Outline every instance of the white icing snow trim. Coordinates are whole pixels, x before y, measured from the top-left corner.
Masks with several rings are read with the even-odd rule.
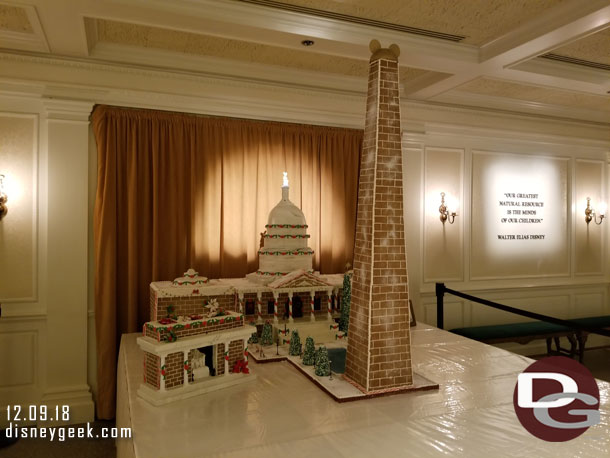
[[[214,279],[207,284],[200,286],[175,286],[169,281],[151,283],[151,290],[156,291],[159,298],[170,297],[200,297],[204,298],[212,296],[223,296],[239,294],[272,292],[274,290],[267,285],[269,283],[276,280],[278,276],[283,276],[283,274],[276,275],[274,272],[259,271],[248,274],[246,277],[240,278]],[[314,276],[336,288],[341,288],[343,281],[343,274],[326,274],[320,275],[319,273]],[[307,273],[314,274],[313,269]]]
[[[190,285],[202,285],[208,283],[208,277],[199,276],[199,273],[192,268],[189,268],[185,273],[184,271],[184,276],[176,278],[172,283],[177,286]]]
[[[287,234],[283,235],[277,234],[264,234],[263,237],[266,238],[274,238],[287,239],[306,238],[310,238],[310,234],[301,235],[297,235]]]
[[[318,276],[303,270],[297,270],[287,274],[282,277],[275,280],[267,285],[272,288],[277,288],[288,287],[290,284],[298,282],[300,280],[306,280],[311,283],[311,286],[333,286],[325,280]]]
[[[302,211],[289,200],[282,199],[270,212],[268,218],[268,225],[280,224],[285,225],[306,225],[306,220]]]
[[[258,255],[278,256],[299,255],[313,255],[315,251],[309,248],[293,250],[289,249],[273,248],[263,248],[258,251]]]

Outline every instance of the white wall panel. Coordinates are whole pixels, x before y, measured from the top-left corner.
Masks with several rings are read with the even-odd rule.
[[[0,222],[0,279],[0,303],[13,303],[36,302],[38,294],[38,192],[38,143],[37,139],[38,117],[34,114],[23,114],[0,112],[0,173],[5,175],[5,191],[8,197],[8,213]]]
[[[0,388],[29,385],[35,384],[36,380],[37,343],[36,341],[37,333],[33,331],[11,331],[0,334],[0,366]]]
[[[575,206],[574,224],[575,230],[575,274],[580,275],[603,274],[603,264],[604,242],[603,237],[605,228],[604,223],[597,225],[594,220],[586,225],[585,218],[585,211],[588,197],[590,200],[591,207],[599,213],[600,208],[608,202],[604,190],[604,171],[605,165],[603,161],[575,159],[575,187],[574,192]]]
[[[443,281],[462,281],[464,277],[463,270],[463,226],[464,218],[460,207],[463,200],[463,172],[464,150],[458,149],[427,147],[425,151],[424,178],[424,225],[426,229],[423,233],[424,239],[424,249],[423,262],[424,282]],[[439,207],[441,203],[441,193],[445,194],[445,204],[450,212],[458,212],[453,224],[448,220],[443,224],[440,219]]]

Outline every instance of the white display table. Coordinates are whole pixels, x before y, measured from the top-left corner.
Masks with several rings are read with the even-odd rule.
[[[526,432],[516,418],[512,401],[517,375],[531,363],[530,359],[422,324],[412,328],[413,370],[440,384],[440,389],[338,404],[287,362],[257,364],[251,361],[250,366],[257,379],[252,383],[235,386],[155,408],[136,395],[142,379],[142,354],[136,343],[139,334],[124,335],[121,343],[118,378],[117,427],[133,427],[133,441],[121,440],[117,442],[118,457],[189,456],[198,457],[222,454],[233,457],[309,456],[314,457],[407,456],[421,457],[441,455],[479,457],[503,456],[554,457],[564,456],[595,457],[610,456],[610,383],[599,382],[601,401],[601,422],[578,438],[565,443],[545,443]]]

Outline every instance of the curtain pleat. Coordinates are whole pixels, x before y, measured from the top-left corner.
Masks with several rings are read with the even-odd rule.
[[[264,231],[268,214],[281,198],[282,172],[287,170],[290,182],[290,199],[303,210],[309,226],[310,245],[315,251],[314,268],[324,273],[343,272],[346,263],[352,261],[354,240],[359,160],[363,131],[346,129],[207,117],[158,111],[96,106],[92,118],[98,153],[98,181],[94,219],[95,291],[98,390],[97,409],[99,419],[114,418],[116,386],[116,362],[121,333],[140,331],[143,323],[149,320],[149,283],[153,281],[174,279],[191,267],[210,278],[241,277],[257,269],[260,233]]]

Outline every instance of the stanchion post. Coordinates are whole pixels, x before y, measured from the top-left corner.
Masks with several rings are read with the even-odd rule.
[[[445,287],[444,283],[436,283],[436,287],[437,309],[437,327],[442,330],[444,326],[444,306],[443,301],[444,297]]]

